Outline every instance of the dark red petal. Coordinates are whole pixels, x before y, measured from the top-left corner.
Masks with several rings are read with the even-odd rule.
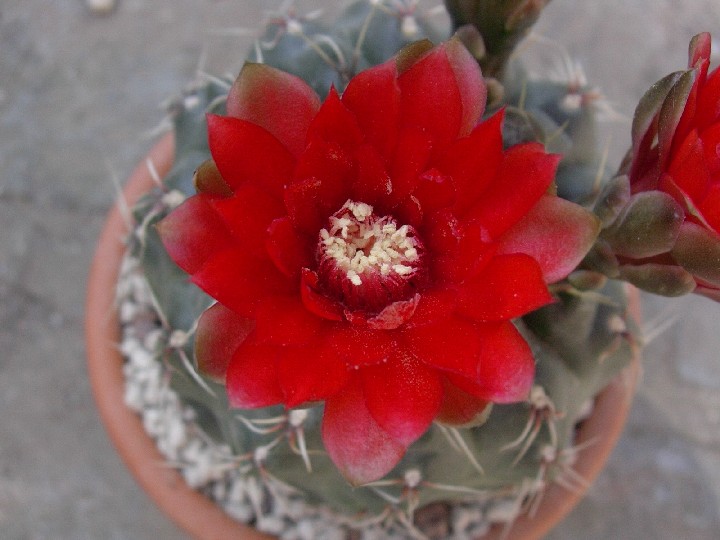
[[[291,153],[274,136],[264,129],[252,123],[232,117],[223,117],[209,114],[207,118],[210,151],[223,178],[232,189],[245,183],[251,183],[267,191],[280,199],[284,185],[290,181],[295,161]]]
[[[512,147],[506,153],[495,180],[485,191],[482,196],[463,219],[477,221],[491,238],[495,239],[517,222],[536,204],[552,183],[560,156],[545,153],[542,145],[535,143],[527,143]]]
[[[313,252],[314,248],[314,240],[296,229],[288,217],[283,217],[274,220],[268,228],[265,246],[268,255],[280,272],[289,277],[294,278],[299,276],[302,268],[310,266],[314,260]]]
[[[324,400],[340,391],[348,382],[350,372],[345,363],[340,360],[324,344],[310,343],[302,347],[285,347],[281,353],[278,367],[280,385],[284,394],[284,403],[287,408],[292,408],[308,402]]]
[[[459,222],[452,212],[448,209],[442,209],[427,216],[424,222],[422,233],[426,246],[433,254],[438,255],[457,254],[460,248],[461,241],[463,240],[463,229]]]
[[[321,181],[322,187],[317,204],[325,212],[333,213],[346,201],[349,195],[349,187],[357,175],[355,160],[352,150],[347,150],[337,143],[315,140],[310,142],[305,152],[301,157],[297,165],[294,178],[300,180],[307,178],[316,178]]]
[[[221,304],[217,303],[203,312],[199,320],[195,334],[194,351],[199,371],[203,374],[220,382],[224,382],[229,364],[235,352],[244,341],[254,328],[254,320],[241,317]]]
[[[453,289],[436,287],[425,291],[420,295],[420,299],[413,315],[407,323],[407,328],[414,328],[437,323],[450,317],[455,310],[457,302],[457,292]]]
[[[700,211],[709,225],[713,228],[715,232],[720,234],[720,184],[716,184],[711,187],[705,198],[699,206]]]
[[[404,455],[406,447],[394,439],[378,425],[368,410],[363,393],[361,383],[359,379],[352,382],[342,391],[329,398],[326,402],[322,427],[322,436],[325,448],[333,461],[345,478],[353,485],[362,485],[379,479],[391,471]]]
[[[211,257],[203,267],[192,276],[191,280],[211,296],[240,315],[252,317],[259,300],[266,296],[287,294],[294,293],[296,289],[292,282],[278,271],[269,259],[249,257],[243,252],[239,250],[228,250]]]
[[[353,181],[350,190],[351,198],[356,201],[361,201],[371,205],[376,206],[386,200],[393,188],[391,178],[387,171],[385,163],[374,147],[368,144],[365,144],[358,147],[356,151],[355,158],[358,165],[358,172],[357,176]]]
[[[401,94],[401,122],[403,126],[408,126],[430,134],[433,141],[442,145],[448,143],[460,134],[464,113],[462,99],[454,71],[450,63],[445,47],[437,47],[402,73],[398,78]]]
[[[240,408],[257,408],[280,404],[283,400],[283,395],[278,380],[278,358],[281,348],[270,345],[257,343],[252,333],[234,354],[227,371],[226,384],[227,394],[230,406]]]
[[[416,128],[404,126],[398,137],[398,144],[390,170],[393,187],[392,193],[388,196],[386,205],[391,206],[399,203],[414,191],[418,183],[420,174],[427,169],[432,150],[432,141],[428,133]]]
[[[437,168],[432,168],[421,174],[416,188],[412,195],[418,199],[424,212],[429,212],[450,206],[455,202],[456,194],[456,188],[455,183],[452,177],[441,172]]]
[[[227,100],[227,109],[228,115],[249,121],[262,127],[273,135],[297,158],[304,149],[308,128],[320,106],[320,100],[313,90],[300,78],[263,64],[246,63],[232,87]]]
[[[399,223],[410,225],[417,229],[421,227],[423,221],[424,215],[423,209],[418,199],[411,195],[409,195],[398,203],[392,210],[391,213]]]
[[[437,415],[436,420],[445,424],[460,427],[473,423],[481,413],[483,413],[491,402],[478,398],[473,395],[462,390],[450,382],[445,375],[443,378],[443,399],[440,410]]]
[[[465,379],[452,374],[448,375],[449,380],[461,389],[479,398],[497,403],[512,403],[526,399],[532,386],[535,370],[535,364],[531,349],[511,322],[485,324],[478,327],[478,337],[482,344],[482,354],[475,379]]]
[[[477,323],[456,316],[452,316],[435,324],[406,330],[402,332],[402,339],[409,349],[416,357],[430,366],[444,370],[461,374],[467,377],[475,378],[482,345],[477,335]]]
[[[479,321],[494,321],[507,320],[518,317],[553,301],[545,283],[539,264],[532,257],[523,254],[497,255],[476,278],[460,287],[458,297],[458,312]]]
[[[431,260],[431,274],[434,280],[439,283],[459,283],[479,274],[493,258],[499,246],[497,243],[487,243],[483,237],[484,232],[477,226],[464,226],[462,232],[457,251],[453,252],[443,253]]]
[[[256,326],[256,339],[260,342],[267,342],[277,345],[300,346],[317,339],[323,329],[323,320],[308,311],[297,296],[268,296],[259,301],[255,312]]]
[[[186,272],[191,274],[199,270],[205,262],[215,254],[230,248],[235,245],[235,241],[230,234],[225,225],[209,204],[210,198],[205,195],[197,195],[189,198],[157,224],[157,229],[166,250],[175,263]]]
[[[389,332],[381,332],[349,325],[343,325],[333,330],[330,340],[330,345],[337,357],[343,360],[350,367],[355,368],[380,363],[387,360],[397,348],[398,344],[393,334]]]
[[[720,121],[720,69],[716,68],[708,77],[705,84],[701,87],[697,103],[696,120],[698,128],[702,130]]]
[[[396,351],[388,362],[362,368],[360,372],[362,376],[364,392],[368,409],[381,428],[403,445],[409,446],[425,432],[439,411],[443,395],[443,389],[439,374],[403,351]]]
[[[245,184],[235,188],[235,196],[228,198],[211,200],[210,204],[221,218],[240,246],[250,254],[257,256],[265,251],[266,230],[272,221],[285,213],[285,208],[281,201],[256,186],[249,184]]]
[[[300,287],[301,299],[305,307],[311,312],[320,317],[328,320],[339,321],[343,321],[343,307],[338,303],[322,294],[318,289],[318,277],[316,273],[306,268],[301,269],[301,285]]]
[[[398,136],[400,108],[400,90],[396,80],[395,60],[385,63],[363,71],[352,78],[343,94],[342,101],[353,114],[365,135],[365,139],[374,146],[386,162],[390,162]]]
[[[503,145],[501,128],[504,117],[504,108],[477,126],[469,136],[456,141],[441,154],[433,164],[442,172],[452,177],[457,191],[454,209],[456,214],[462,216],[478,199],[484,191],[494,180],[503,160]]]
[[[322,180],[312,177],[302,180],[294,181],[285,191],[284,198],[287,211],[293,225],[305,234],[313,236],[319,233],[320,229],[326,225],[325,221],[327,216],[323,214],[316,201],[322,190]]]
[[[701,137],[705,154],[705,158],[706,164],[711,175],[716,178],[720,178],[720,121],[702,132]],[[718,101],[720,104],[720,91],[718,97]]]
[[[529,255],[539,263],[546,283],[554,283],[564,278],[577,267],[592,246],[599,231],[599,220],[591,213],[580,206],[555,196],[544,195],[525,217],[508,230],[500,239],[498,254],[523,253]]]
[[[308,133],[308,142],[319,141],[336,144],[345,149],[349,149],[363,142],[363,136],[356,118],[341,101],[334,87],[332,87],[327,97],[310,126]]]
[[[696,204],[704,198],[707,188],[711,185],[711,180],[705,157],[705,152],[703,146],[703,141],[699,139],[697,131],[693,129],[682,143],[673,157],[667,172],[673,179],[676,185]]]

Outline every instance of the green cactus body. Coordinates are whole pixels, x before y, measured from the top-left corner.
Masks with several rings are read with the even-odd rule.
[[[134,210],[138,226],[130,240],[131,255],[138,259],[152,293],[162,337],[155,351],[182,402],[192,407],[207,436],[227,444],[246,475],[264,485],[270,477],[299,490],[307,502],[328,506],[350,516],[380,515],[389,506],[406,512],[439,501],[497,498],[523,501],[569,471],[574,454],[572,433],[587,404],[631,359],[636,343],[636,329],[628,311],[623,287],[618,283],[572,277],[556,286],[559,301],[517,322],[518,327],[531,346],[537,361],[536,386],[529,401],[512,405],[495,405],[484,425],[456,430],[436,424],[412,446],[398,466],[384,480],[372,485],[353,488],[346,482],[324,452],[320,436],[321,406],[291,412],[278,407],[247,411],[229,409],[223,387],[193,371],[193,326],[212,300],[188,282],[187,277],[166,255],[154,225],[177,201],[193,193],[193,172],[209,155],[206,139],[205,113],[223,113],[223,98],[229,87],[217,80],[196,85],[171,108],[175,131],[176,162],[160,188],[149,194]],[[274,22],[249,57],[300,75],[323,97],[332,83],[341,91],[352,73],[390,58],[401,46],[423,37],[439,38],[428,22],[417,13],[412,24],[392,6],[399,3],[358,1],[349,7],[335,26],[298,21],[280,28]],[[564,98],[560,88],[551,86],[531,92],[546,98],[525,103],[524,120],[546,136],[570,118],[557,105]],[[597,156],[588,157],[577,151],[578,160],[567,165],[566,174],[576,177],[579,165],[589,166]],[[555,143],[557,148],[571,146],[575,133],[568,133]],[[593,119],[573,117],[580,129]],[[589,188],[571,197],[580,200],[588,194]]]

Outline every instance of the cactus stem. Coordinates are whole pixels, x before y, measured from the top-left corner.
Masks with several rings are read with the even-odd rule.
[[[238,414],[235,417],[239,420],[252,432],[261,435],[265,435],[279,431],[283,426],[287,420],[286,416],[277,417],[269,419],[250,420]],[[269,427],[260,427],[260,425],[269,425]]]
[[[547,137],[545,139],[543,142],[546,147],[552,143],[564,133],[569,125],[570,121],[568,119]]]
[[[595,178],[593,183],[592,194],[594,200],[599,194],[602,188],[604,172],[609,156],[610,146],[612,138],[611,137],[607,137],[598,165],[598,167]]]
[[[438,427],[454,448],[465,455],[473,466],[480,474],[484,475],[485,471],[478,461],[462,436],[458,429],[444,426],[437,424]]]
[[[519,436],[511,442],[501,447],[500,451],[503,452],[515,449],[522,444],[522,447],[511,464],[514,468],[526,454],[539,434],[543,424],[547,425],[548,430],[550,437],[550,445],[556,448],[558,441],[557,429],[555,425],[555,420],[562,418],[563,414],[558,412],[554,404],[541,386],[537,385],[532,388],[529,399],[531,408],[527,423]]]
[[[358,38],[353,51],[351,62],[351,68],[353,72],[355,72],[361,55],[361,50],[366,38],[367,32],[370,26],[370,24],[378,8],[380,7],[379,2],[373,0],[369,0],[371,7],[367,17],[364,21],[359,33]]]
[[[211,396],[215,399],[217,397],[216,393],[212,390],[208,384],[204,381],[190,361],[184,349],[177,349],[177,352],[185,369],[200,387],[205,391]]]
[[[307,448],[305,435],[302,427],[298,427],[294,429],[293,434],[290,438],[290,447],[296,454],[300,455],[304,463],[308,473],[312,473],[312,466]]]

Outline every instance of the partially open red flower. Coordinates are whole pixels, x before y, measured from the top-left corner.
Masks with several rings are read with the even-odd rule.
[[[192,276],[192,281],[218,301],[200,319],[197,337],[198,363],[207,374],[225,381],[231,406],[249,408],[283,404],[289,408],[325,401],[322,434],[329,455],[350,482],[362,484],[386,475],[435,419],[455,424],[467,424],[491,402],[506,403],[525,399],[534,378],[534,360],[529,347],[510,320],[553,301],[546,284],[563,278],[578,264],[598,233],[595,218],[583,209],[550,194],[558,157],[546,154],[541,144],[529,143],[502,150],[502,111],[480,124],[487,91],[476,62],[457,40],[433,48],[427,41],[409,46],[393,59],[354,77],[341,97],[333,88],[323,104],[302,80],[264,65],[247,64],[229,94],[226,116],[208,116],[210,150],[214,161],[200,167],[196,180],[198,191],[158,225],[170,256]]]
[[[685,221],[680,228],[675,246],[669,254],[656,261],[665,265],[679,265],[692,274],[697,285],[695,291],[720,301],[720,67],[708,74],[712,39],[705,33],[694,37],[690,48],[689,71],[672,74],[653,86],[640,103],[633,127],[633,161],[629,174],[633,193],[658,189],[672,196],[685,211]]]

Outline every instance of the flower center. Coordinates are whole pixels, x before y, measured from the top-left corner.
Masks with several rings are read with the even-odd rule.
[[[320,231],[317,254],[319,263],[318,275],[325,290],[345,304],[348,308],[378,311],[393,302],[410,298],[417,290],[418,284],[424,277],[424,247],[414,228],[408,225],[399,226],[392,216],[377,216],[373,211],[373,207],[365,203],[348,200],[339,211],[330,217],[328,227]]]

